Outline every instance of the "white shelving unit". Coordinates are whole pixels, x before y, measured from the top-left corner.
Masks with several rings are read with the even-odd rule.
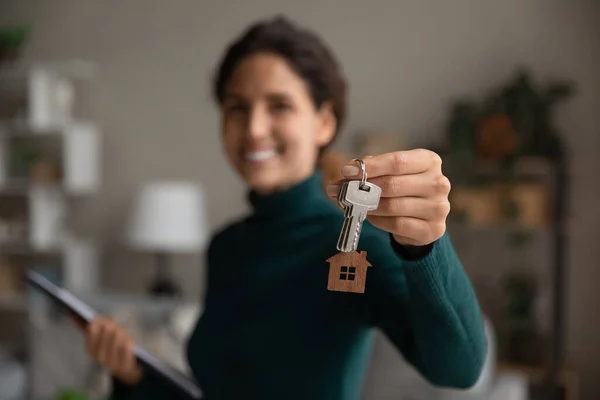
[[[31,310],[40,310],[39,303],[45,300],[23,287],[19,290],[9,290],[1,284],[10,269],[16,269],[19,276],[31,267],[46,272],[74,293],[97,293],[99,247],[93,240],[80,236],[68,226],[69,209],[73,199],[91,196],[99,190],[101,183],[101,129],[97,124],[82,116],[81,104],[86,96],[80,96],[80,87],[95,76],[95,68],[93,64],[76,60],[58,63],[38,63],[0,68],[0,320],[7,321],[2,315],[11,314],[25,315],[30,322],[41,317]],[[3,321],[1,330],[17,332],[16,336],[22,338],[18,331],[28,331],[28,327],[10,326]]]

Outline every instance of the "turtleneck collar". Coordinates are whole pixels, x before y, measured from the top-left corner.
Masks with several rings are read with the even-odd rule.
[[[248,194],[248,199],[253,211],[253,216],[260,218],[295,219],[318,214],[333,203],[326,195],[322,186],[322,174],[320,170],[316,170],[310,177],[300,182],[289,188],[267,195],[261,195],[252,190]]]

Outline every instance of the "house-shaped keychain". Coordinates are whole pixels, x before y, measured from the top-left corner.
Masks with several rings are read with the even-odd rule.
[[[340,252],[331,257],[326,260],[329,264],[328,286],[328,290],[332,291],[336,291],[360,293],[364,293],[365,289],[367,269],[372,265],[366,260],[366,251],[354,252]]]

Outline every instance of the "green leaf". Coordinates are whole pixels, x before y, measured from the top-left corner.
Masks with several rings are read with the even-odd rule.
[[[0,27],[0,46],[19,46],[26,42],[29,38],[31,30],[29,26],[25,25],[12,25],[10,26]]]
[[[65,389],[65,390],[60,391],[56,398],[56,400],[90,400],[89,396],[82,391],[77,390],[73,389]]]

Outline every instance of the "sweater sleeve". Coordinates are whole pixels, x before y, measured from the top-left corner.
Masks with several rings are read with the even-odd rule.
[[[432,384],[443,387],[464,388],[472,387],[478,381],[487,353],[487,341],[485,336],[483,320],[475,293],[447,234],[435,242],[429,252],[419,259],[408,258],[390,245],[389,238],[371,234],[365,237],[361,245],[367,252],[367,258],[372,265],[369,269],[365,294],[369,305],[369,316],[373,324],[381,329],[400,351],[406,360],[410,363]]]

